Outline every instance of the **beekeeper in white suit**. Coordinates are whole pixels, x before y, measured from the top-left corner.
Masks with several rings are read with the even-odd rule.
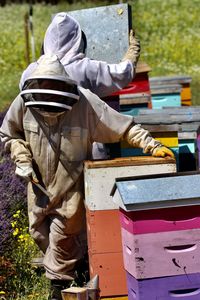
[[[126,53],[121,62],[114,64],[109,64],[104,61],[93,60],[87,57],[86,56],[87,40],[78,22],[71,16],[64,12],[56,14],[47,29],[44,37],[43,50],[45,54],[56,54],[61,61],[70,77],[77,82],[77,84],[87,89],[89,89],[100,97],[106,97],[128,85],[133,79],[136,73],[136,67],[140,52],[140,42],[135,38],[132,29],[130,33],[130,45]],[[96,159],[106,158],[107,156],[104,144],[94,143],[93,148],[93,158]],[[32,72],[37,65],[37,63],[33,63],[23,72],[20,82],[20,89],[23,85],[23,84],[30,72]]]
[[[85,213],[84,200],[83,161],[91,158],[92,142],[112,143],[125,140],[133,146],[143,148],[145,153],[150,153],[154,156],[174,156],[171,151],[152,138],[148,131],[135,124],[133,116],[125,116],[115,111],[89,90],[75,85],[56,56],[43,55],[38,61],[34,70],[26,80],[21,92],[12,103],[6,115],[0,130],[1,139],[7,150],[11,151],[11,156],[16,165],[16,174],[28,180],[28,205],[30,228],[31,234],[44,254],[43,264],[46,270],[46,275],[51,281],[51,291],[49,299],[54,300],[61,300],[61,290],[70,285],[75,276],[76,267],[83,257],[87,250],[86,243]],[[48,192],[48,196],[36,186],[38,182]]]
[[[47,29],[44,37],[43,48],[44,54],[55,54],[59,58],[70,78],[76,81],[79,86],[89,89],[100,97],[108,96],[128,85],[133,79],[136,73],[136,66],[140,53],[140,42],[135,38],[132,29],[130,33],[130,45],[126,53],[121,62],[114,64],[108,64],[107,62],[94,60],[87,58],[85,52],[87,45],[86,38],[82,31],[78,22],[72,17],[64,12],[56,14]],[[22,87],[25,80],[38,64],[36,62],[29,65],[29,66],[23,73],[20,83],[20,87]]]

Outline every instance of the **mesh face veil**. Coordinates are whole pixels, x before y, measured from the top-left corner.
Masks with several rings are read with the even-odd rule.
[[[25,81],[24,85],[20,94],[24,101],[26,107],[31,107],[37,108],[39,109],[54,112],[52,111],[70,110],[75,103],[79,100],[79,96],[77,88],[75,82],[70,79],[58,59],[53,56],[53,60],[49,62],[49,58],[47,61],[44,59],[39,63],[38,67],[29,78]]]

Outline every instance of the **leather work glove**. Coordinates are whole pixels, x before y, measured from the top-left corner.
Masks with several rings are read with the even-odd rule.
[[[133,63],[137,64],[138,58],[139,60],[140,52],[140,41],[136,38],[135,37],[134,31],[131,29],[129,37],[129,47],[125,55],[122,60],[122,61],[129,60]]]
[[[16,175],[21,177],[25,179],[27,181],[33,181],[37,183],[39,182],[33,169],[29,164],[18,164],[16,167],[15,173]]]
[[[168,156],[172,158],[175,158],[174,153],[168,148],[164,146],[160,146],[156,147],[153,151],[152,156],[155,157],[164,157]]]

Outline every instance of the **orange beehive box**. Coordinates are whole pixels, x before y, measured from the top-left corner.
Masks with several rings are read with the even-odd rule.
[[[119,213],[118,209],[109,210],[91,211],[88,209],[86,209],[87,226],[88,248],[91,253],[101,253],[118,252],[122,252],[121,231]]]
[[[115,296],[122,296],[128,294],[126,280],[126,274],[123,263],[123,257],[122,252],[108,253],[104,253],[93,254],[89,251],[90,276],[92,279],[98,273],[99,277],[100,297]]]

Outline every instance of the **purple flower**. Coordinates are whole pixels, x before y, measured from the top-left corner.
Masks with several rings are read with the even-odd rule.
[[[14,174],[15,167],[13,162],[11,160],[10,155],[5,152],[3,148],[3,144],[0,142],[0,192],[1,197],[0,206],[0,257],[4,253],[8,253],[12,246],[12,230],[11,223],[13,219],[13,215],[18,209],[22,210],[26,210],[27,205],[26,202],[26,184],[19,178]],[[4,113],[0,113],[0,126],[5,115],[5,111]]]

